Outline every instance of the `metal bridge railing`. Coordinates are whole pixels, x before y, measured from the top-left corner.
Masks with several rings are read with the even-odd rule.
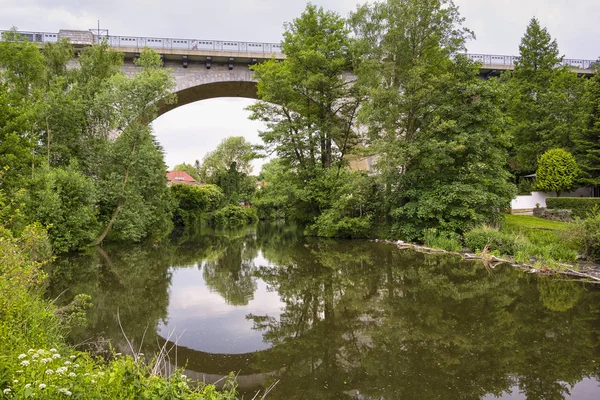
[[[183,50],[198,50],[249,53],[282,54],[281,45],[277,43],[246,42],[194,39],[184,39],[126,36],[93,35],[95,43],[107,42],[112,47],[125,47],[140,48],[147,47],[156,49]],[[488,54],[477,54],[467,53],[467,57],[484,65],[513,67],[518,60],[517,56],[496,55]],[[38,32],[17,32],[32,42],[56,42],[58,38],[58,33]],[[590,71],[599,60],[574,59],[564,59],[560,65],[567,65],[571,67]]]

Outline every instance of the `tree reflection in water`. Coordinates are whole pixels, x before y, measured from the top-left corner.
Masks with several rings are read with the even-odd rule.
[[[362,241],[333,241],[304,239],[288,226],[259,226],[255,229],[222,233],[206,232],[199,236],[181,237],[155,248],[140,246],[106,249],[106,256],[96,253],[57,261],[52,272],[51,297],[67,290],[61,298],[67,301],[79,292],[92,294],[96,306],[90,314],[89,329],[72,333],[74,342],[87,340],[92,332],[118,342],[121,335],[114,316],[118,306],[124,326],[138,344],[147,325],[147,346],[151,352],[159,322],[168,320],[169,286],[178,268],[200,268],[205,282],[231,306],[244,306],[254,298],[258,281],[265,281],[269,289],[278,293],[284,305],[281,316],[248,315],[271,348],[249,357],[248,373],[264,372],[265,385],[279,380],[269,399],[341,399],[345,398],[400,399],[480,399],[485,396],[507,394],[516,386],[529,399],[564,399],[572,386],[586,377],[599,378],[600,290],[578,282],[541,278],[507,267],[489,272],[476,262],[465,262],[450,256],[428,255],[398,250],[389,245]]]

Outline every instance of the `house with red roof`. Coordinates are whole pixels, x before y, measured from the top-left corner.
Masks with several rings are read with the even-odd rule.
[[[183,171],[167,171],[167,186],[171,186],[175,184],[182,184],[196,186],[200,186],[200,184],[193,179],[189,174]]]

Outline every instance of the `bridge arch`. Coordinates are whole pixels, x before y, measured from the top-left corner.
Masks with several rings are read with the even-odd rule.
[[[172,68],[171,71],[176,83],[173,93],[177,95],[177,102],[169,105],[163,104],[159,105],[158,116],[174,109],[197,101],[209,99],[226,97],[231,98],[239,97],[253,99],[257,99],[257,91],[256,82],[253,78],[253,72],[246,66],[237,66],[233,69],[229,69],[225,66],[216,65],[209,69],[202,65],[196,65],[191,68]]]

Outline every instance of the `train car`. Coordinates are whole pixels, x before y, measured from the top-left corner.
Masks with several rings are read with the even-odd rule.
[[[138,42],[138,38],[136,37],[130,37],[118,36],[116,37],[111,37],[111,45],[118,47],[140,47]]]
[[[240,46],[239,42],[222,42],[222,51],[237,52],[241,51],[240,50]]]
[[[273,44],[271,45],[272,49],[273,54],[274,53],[278,53],[278,54],[282,53],[282,48],[280,44]]]
[[[58,34],[56,33],[44,33],[43,36],[43,42],[50,42],[54,43],[58,41]]]
[[[250,52],[263,53],[264,51],[264,44],[262,43],[247,43],[247,51]]]
[[[165,40],[161,38],[146,38],[145,41],[145,46],[151,48],[156,48],[160,49],[165,48]],[[140,38],[138,39],[142,40],[144,39]]]
[[[199,40],[197,43],[197,49],[200,50],[215,50],[215,42],[213,41]]]
[[[192,48],[191,44],[193,40],[181,39],[171,39],[170,42],[170,48],[175,49],[183,49],[187,50]],[[197,41],[196,43],[196,48],[197,46]]]

